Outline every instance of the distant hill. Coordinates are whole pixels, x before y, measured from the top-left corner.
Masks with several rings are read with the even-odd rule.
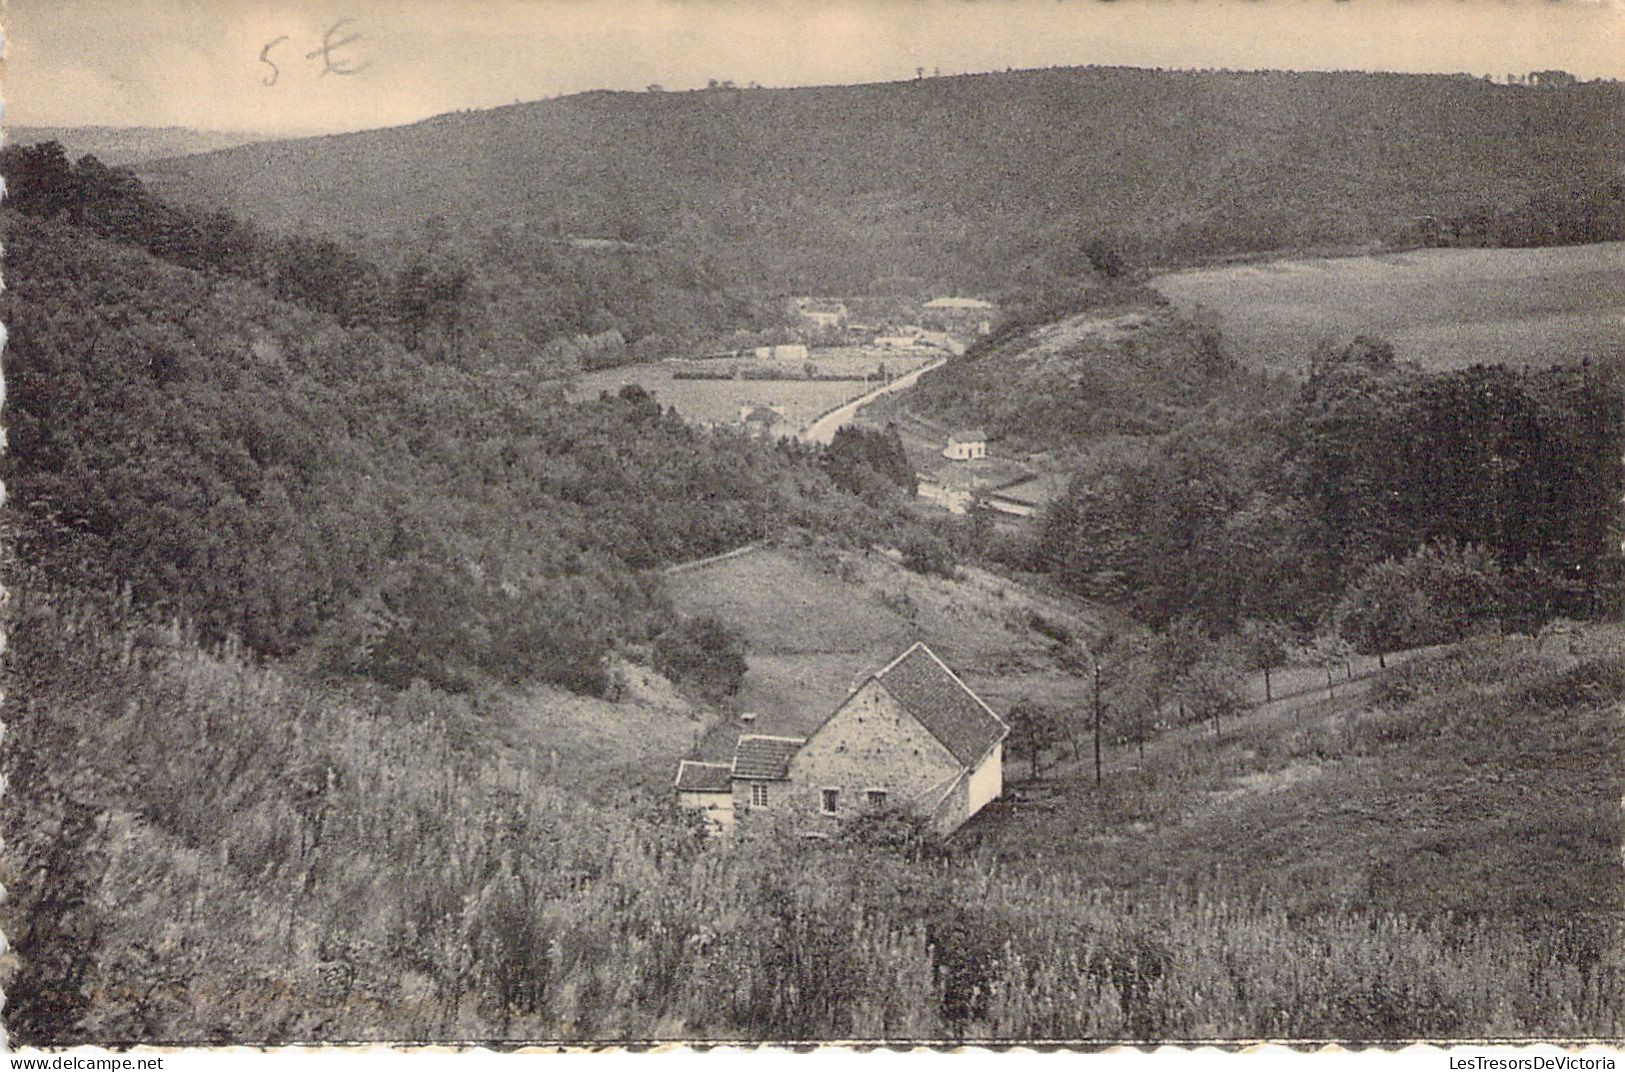
[[[110,165],[134,165],[161,158],[176,157],[231,148],[265,139],[265,135],[231,131],[206,131],[182,127],[38,126],[8,126],[5,130],[5,143],[23,145],[55,140],[63,145],[71,160],[89,154]]]
[[[1541,190],[1614,181],[1625,153],[1625,86],[1597,83],[1550,91],[1503,86],[1459,76],[1343,73],[1196,73],[1077,67],[842,87],[661,93],[598,92],[484,111],[449,114],[404,127],[253,145],[143,165],[142,172],[165,196],[232,208],[263,223],[386,237],[435,215],[463,229],[614,238],[701,252],[730,279],[799,291],[851,293],[882,277],[906,275],[973,287],[1037,268],[1065,273],[1083,242],[1107,234],[1143,258],[1187,260],[1222,252],[1369,242],[1401,233],[1420,214],[1449,217],[1526,201]]]

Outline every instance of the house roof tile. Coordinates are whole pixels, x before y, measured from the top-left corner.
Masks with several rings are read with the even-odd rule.
[[[806,739],[760,735],[743,735],[737,741],[732,771],[732,778],[752,780],[782,780],[787,778],[789,762]]]
[[[974,767],[1009,733],[1009,726],[984,703],[923,643],[917,643],[874,676],[892,696],[966,767]]]

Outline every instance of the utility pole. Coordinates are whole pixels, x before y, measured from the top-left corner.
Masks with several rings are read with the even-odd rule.
[[[1100,670],[1097,656],[1093,661],[1093,715],[1095,780],[1098,788],[1102,782],[1102,755],[1101,736],[1102,712],[1100,694]]]

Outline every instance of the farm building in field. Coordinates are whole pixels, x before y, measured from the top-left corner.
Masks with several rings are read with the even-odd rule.
[[[919,642],[859,684],[808,738],[745,734],[739,738],[729,773],[731,805],[721,804],[721,764],[683,763],[678,776],[679,804],[726,813],[728,826],[752,816],[783,819],[810,837],[833,835],[844,821],[882,807],[896,806],[926,818],[939,833],[951,833],[1002,792],[1002,748],[1010,728],[925,645]],[[703,793],[683,786],[709,786]]]
[[[942,452],[944,457],[958,461],[982,459],[986,457],[986,432],[980,429],[967,429],[951,433],[948,445]]]

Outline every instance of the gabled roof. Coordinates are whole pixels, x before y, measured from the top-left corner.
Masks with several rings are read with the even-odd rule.
[[[923,643],[916,643],[896,659],[874,675],[876,680],[962,764],[968,768],[977,765],[1009,731],[1008,725],[984,703]]]
[[[727,793],[731,791],[731,765],[723,763],[712,763],[689,760],[681,760],[674,788],[679,791]]]
[[[924,308],[934,309],[990,310],[994,307],[992,303],[979,299],[959,297],[939,297],[925,303]]]
[[[783,780],[787,778],[789,763],[806,739],[763,735],[742,735],[737,742],[731,774],[733,778],[752,780]]]
[[[980,428],[971,428],[956,431],[950,434],[950,443],[986,442],[987,437],[985,430]]]

